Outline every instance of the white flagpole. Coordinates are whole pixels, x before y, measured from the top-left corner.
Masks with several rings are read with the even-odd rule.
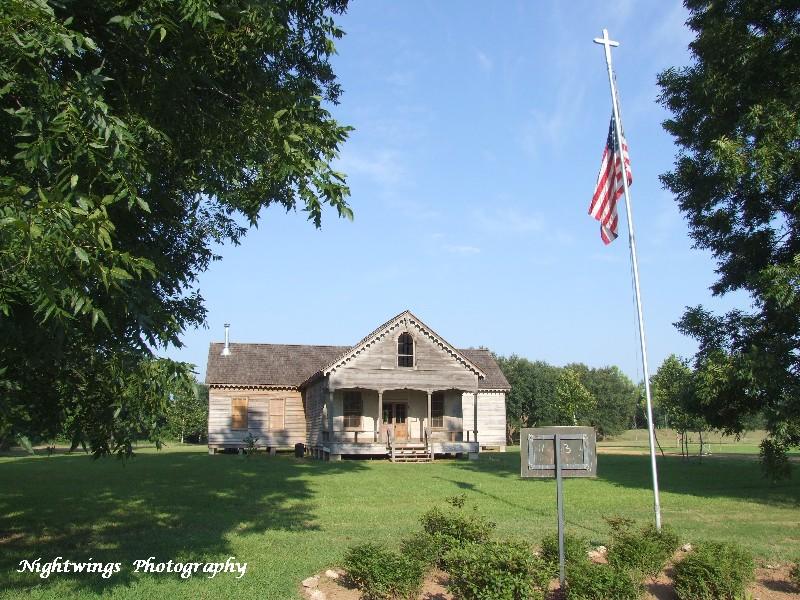
[[[613,114],[617,144],[617,155],[621,163],[623,186],[625,200],[631,259],[632,263],[642,360],[646,397],[646,407],[648,423],[648,430],[654,499],[655,524],[657,530],[661,531],[661,513],[656,460],[655,438],[650,385],[640,288],[638,266],[627,172],[622,146],[622,127],[620,122],[618,101],[613,74],[611,56],[611,47],[619,46],[619,43],[609,39],[607,30],[603,28],[603,38],[594,38],[594,42],[604,46],[608,74],[612,100]]]

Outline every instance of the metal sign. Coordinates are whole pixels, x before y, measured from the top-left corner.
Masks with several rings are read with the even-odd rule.
[[[593,427],[546,427],[521,430],[521,476],[536,478],[556,478],[557,514],[559,553],[559,578],[562,590],[565,582],[564,517],[563,485],[562,481],[564,477],[596,477],[596,435]]]
[[[596,434],[593,427],[544,427],[522,429],[520,441],[521,461],[521,477],[552,478],[556,477],[555,452],[555,434],[559,435],[561,471],[563,477],[595,477],[597,464],[596,449]]]

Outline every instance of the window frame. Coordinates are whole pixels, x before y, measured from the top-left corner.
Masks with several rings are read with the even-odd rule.
[[[286,429],[285,423],[286,421],[286,398],[269,398],[269,431],[281,431]],[[272,411],[275,404],[280,406],[280,415],[281,420],[280,427],[277,427],[274,417],[277,416],[277,411]]]
[[[398,336],[396,345],[397,351],[397,358],[396,363],[398,368],[414,368],[416,365],[415,338],[407,331],[402,333]],[[405,335],[410,341],[410,353],[401,353],[401,343],[404,344],[403,350],[408,350],[408,343],[403,340]],[[410,364],[401,364],[401,359],[410,359]]]
[[[249,398],[245,396],[230,397],[230,400],[231,430],[238,431],[247,431],[249,428]],[[237,404],[237,400],[239,409],[237,414],[235,407]],[[241,407],[244,406],[244,410],[242,414]]]
[[[445,392],[433,392],[431,396],[431,429],[436,430],[443,430],[445,427],[444,419],[445,413]],[[441,414],[437,415],[434,413],[439,412],[434,409],[439,401],[441,406]]]
[[[358,431],[362,430],[363,420],[363,397],[361,391],[355,390],[343,392],[342,403],[342,407],[343,427],[345,431]],[[356,403],[349,406],[348,403]]]

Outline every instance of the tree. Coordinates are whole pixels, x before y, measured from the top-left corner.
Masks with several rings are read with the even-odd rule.
[[[800,288],[800,102],[800,8],[790,0],[723,0],[711,3],[701,0],[685,0],[691,15],[687,23],[697,35],[691,45],[692,65],[668,69],[659,75],[660,100],[673,114],[663,125],[680,147],[673,171],[661,176],[665,186],[676,195],[680,209],[687,218],[695,246],[713,253],[719,277],[711,289],[716,296],[742,290],[751,297],[751,311],[735,310],[716,316],[701,306],[687,309],[677,327],[700,342],[694,365],[703,380],[703,414],[711,425],[730,433],[741,433],[747,420],[762,412],[771,436],[762,446],[762,458],[782,453],[800,443]]]
[[[208,422],[208,389],[205,385],[196,383],[190,393],[175,395],[171,397],[167,413],[167,425],[170,434],[183,443],[188,439],[199,443],[206,434]]]
[[[335,104],[341,94],[329,61],[341,32],[330,15],[344,12],[346,0],[319,0],[314,2],[235,0],[218,5],[194,0],[147,0],[131,4],[112,0],[61,2],[41,0],[9,0],[0,4],[0,335],[0,439],[19,434],[49,438],[68,425],[74,444],[89,444],[97,453],[130,452],[132,432],[124,418],[131,415],[155,437],[168,407],[164,385],[180,388],[191,384],[191,373],[184,364],[153,360],[153,352],[170,344],[179,345],[182,331],[205,323],[203,299],[195,288],[198,275],[217,257],[212,249],[224,242],[239,243],[249,227],[256,225],[263,209],[275,203],[289,211],[299,206],[319,228],[324,204],[351,218],[344,178],[330,166],[349,130],[335,121],[323,104]],[[154,369],[162,385],[147,398],[130,396],[126,390]]]
[[[577,373],[583,385],[596,401],[594,407],[589,416],[589,421],[595,428],[601,439],[606,436],[617,435],[628,429],[635,418],[638,396],[636,387],[630,379],[615,366],[600,368],[589,368],[585,365],[579,364],[571,364],[566,367]]]
[[[681,456],[688,457],[688,444],[687,431],[699,431],[701,443],[700,451],[701,457],[703,452],[702,432],[708,428],[706,423],[702,416],[702,410],[698,403],[695,387],[694,376],[692,369],[687,363],[673,354],[667,357],[651,379],[653,403],[666,418],[670,426],[680,434],[681,450]]]
[[[558,415],[558,424],[569,422],[573,425],[578,425],[580,421],[587,422],[596,406],[596,400],[581,382],[578,372],[570,368],[563,368],[560,373],[556,385],[556,395]]]
[[[511,385],[511,389],[506,398],[507,435],[509,443],[513,443],[515,435],[521,427],[530,427],[556,423],[558,418],[556,412],[557,402],[555,389],[560,369],[541,361],[533,361],[514,355],[507,357],[497,357],[498,364]]]

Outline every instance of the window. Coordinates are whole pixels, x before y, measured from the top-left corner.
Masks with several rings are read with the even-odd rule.
[[[360,428],[363,405],[360,392],[354,391],[356,392],[345,392],[343,402],[344,428]]]
[[[431,399],[431,428],[444,428],[444,392],[433,392]]]
[[[270,430],[283,430],[285,427],[285,399],[271,399],[269,403],[269,418]]]
[[[231,398],[231,429],[248,429],[248,398]]]
[[[398,367],[414,367],[414,345],[412,336],[408,333],[402,333],[398,339]]]

